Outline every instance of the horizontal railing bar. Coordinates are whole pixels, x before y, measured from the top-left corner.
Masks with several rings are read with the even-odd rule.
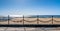
[[[14,24],[16,25],[11,24],[9,25],[0,25],[0,27],[60,27],[60,24],[52,24],[54,25],[50,24],[48,25],[36,24],[32,24],[28,25],[30,24],[20,25]]]

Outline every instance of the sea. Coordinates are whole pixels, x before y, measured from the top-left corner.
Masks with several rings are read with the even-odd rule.
[[[31,15],[27,16],[24,16],[24,18],[53,18],[51,17],[56,18],[60,18],[60,15]],[[10,16],[9,17],[7,16],[2,16],[4,17],[0,17],[0,20],[7,20],[10,19],[8,20],[15,18]],[[21,18],[19,17],[17,16],[17,18]]]

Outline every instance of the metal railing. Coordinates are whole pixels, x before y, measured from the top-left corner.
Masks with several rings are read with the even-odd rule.
[[[33,22],[37,22],[38,25],[40,21],[42,23],[47,23],[51,22],[53,25],[55,21],[56,22],[59,23],[60,21],[55,20],[53,15],[52,17],[51,15],[51,19],[47,21],[41,20],[40,19],[38,15],[35,20],[31,21],[25,19],[24,14],[22,18],[24,19],[22,19],[18,21],[19,20],[15,21],[11,21],[13,22],[17,22],[15,23],[22,22],[23,22],[24,25],[24,22],[33,23]],[[8,14],[8,18],[7,22],[8,20],[8,26],[10,23],[9,24],[10,20],[10,16]],[[18,17],[17,16],[17,18],[18,18]],[[48,17],[48,19],[49,19],[49,18]]]

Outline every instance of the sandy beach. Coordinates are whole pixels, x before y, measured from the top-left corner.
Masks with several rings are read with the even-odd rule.
[[[39,18],[39,21],[37,21],[37,18],[24,18],[24,24],[52,24],[52,18]],[[23,18],[14,18],[10,20],[9,19],[9,24],[23,24]],[[60,18],[53,18],[53,24],[60,24],[60,21],[59,23],[60,19]],[[0,22],[0,24],[8,24],[8,20],[6,21],[4,21]]]

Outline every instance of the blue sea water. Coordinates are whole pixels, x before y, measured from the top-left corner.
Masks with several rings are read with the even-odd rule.
[[[60,15],[37,15],[31,15],[30,18],[37,18],[35,17],[42,18],[52,18],[52,17],[53,16],[53,18],[59,18],[60,18]]]
[[[9,20],[13,18],[9,17],[11,18],[5,17],[0,17],[0,21],[7,21],[9,18]]]
[[[31,16],[26,17],[29,18],[38,18],[36,17],[41,18],[52,18],[52,17],[53,16],[53,18],[59,18],[60,18],[60,15],[30,15]],[[0,20],[5,20],[12,19],[14,17],[9,17],[8,19],[8,15],[7,17],[0,17]],[[25,17],[25,16],[24,15],[24,17]]]

